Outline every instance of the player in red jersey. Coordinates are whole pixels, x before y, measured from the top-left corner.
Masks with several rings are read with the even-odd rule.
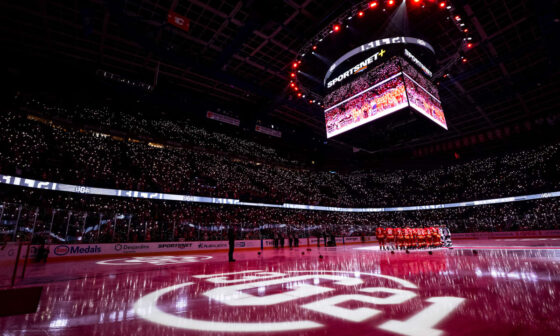
[[[412,245],[412,229],[408,227],[407,226],[404,230],[405,248],[408,250]]]
[[[436,246],[437,235],[433,226],[432,226],[428,228],[428,230],[430,235],[430,239],[429,243],[430,247],[435,248]]]
[[[404,228],[397,228],[396,231],[396,236],[397,248],[403,250],[405,247],[405,241]]]
[[[389,246],[391,246],[394,251],[395,232],[393,228],[389,227],[386,230],[386,240]]]
[[[385,248],[386,233],[386,229],[380,226],[376,228],[376,237],[378,241],[380,246],[380,250],[384,250]]]
[[[432,232],[430,227],[426,227],[428,228],[424,228],[426,244],[426,247],[431,248],[432,246]]]
[[[426,234],[423,228],[418,228],[417,230],[418,236],[417,234],[418,243],[418,247],[420,248],[424,248],[426,245]]]
[[[435,242],[436,243],[434,243],[436,247],[441,247],[442,245],[442,238],[440,234],[440,231],[438,227],[434,227],[433,230],[433,235]]]

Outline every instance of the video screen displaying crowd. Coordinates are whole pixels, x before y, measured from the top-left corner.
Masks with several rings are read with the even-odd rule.
[[[29,100],[0,115],[0,173],[49,181],[99,187],[231,198],[259,201],[349,207],[379,207],[436,204],[560,190],[559,143],[469,161],[434,169],[404,169],[389,171],[363,170],[347,173],[322,171],[291,164],[273,149],[254,142],[205,130],[186,121],[148,120],[132,113],[113,112],[106,108],[77,106],[61,108]],[[444,225],[454,232],[525,230],[532,229],[558,229],[558,200],[547,200],[440,210],[362,214],[201,205],[155,201],[107,198],[18,189],[1,185],[0,192],[2,207],[2,224],[8,232],[19,216],[18,239],[24,239],[37,213],[37,224],[54,239],[77,242],[196,240],[222,240],[227,225],[242,225],[244,237],[273,236],[275,232],[304,236],[327,232],[339,235],[373,235],[377,226],[413,227]],[[86,122],[90,125],[102,126],[107,132],[72,126]],[[12,234],[5,234],[3,239],[13,239]]]
[[[348,130],[362,124],[368,120],[373,120],[379,118],[384,112],[393,111],[406,107],[406,97],[405,86],[402,77],[397,77],[382,84],[377,87],[366,92],[325,112],[325,119],[328,138],[329,137],[336,134],[336,131]]]

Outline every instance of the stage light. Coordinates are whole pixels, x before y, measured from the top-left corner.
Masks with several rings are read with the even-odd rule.
[[[376,1],[371,2],[369,4],[369,8],[373,8],[372,9],[377,7],[378,6],[378,2]]]
[[[361,11],[357,13],[358,18],[359,17],[363,17],[364,16],[364,12],[362,11]]]
[[[297,94],[298,97],[302,97],[302,93],[301,92]]]
[[[312,50],[316,50],[317,48],[317,47],[315,44],[312,48]]]
[[[467,48],[469,48],[469,49],[473,47],[473,44],[471,43],[467,43]]]
[[[468,59],[463,57],[462,60],[463,63],[467,63],[468,60],[466,60]]]
[[[392,6],[396,3],[395,2],[394,0],[390,0],[386,3],[390,6]]]
[[[291,82],[293,83],[290,83],[290,85],[293,89],[295,87],[295,83]]]
[[[340,29],[340,25],[337,24],[333,26],[333,30],[334,32],[338,32]]]
[[[462,31],[465,33],[468,33],[469,29],[468,31],[468,28],[466,28]]]
[[[444,2],[440,2],[439,5],[440,8],[442,9],[446,7],[446,3]]]
[[[421,0],[413,0],[411,1],[415,4],[420,4],[421,2]]]
[[[459,15],[456,15],[455,18],[456,21],[460,21],[461,19]]]
[[[297,68],[299,64],[298,62],[294,62],[292,65],[293,68]]]
[[[294,78],[296,77],[296,74],[292,72],[290,75],[293,79]]]

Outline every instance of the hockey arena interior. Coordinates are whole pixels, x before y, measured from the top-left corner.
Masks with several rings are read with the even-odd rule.
[[[0,109],[0,331],[4,336],[73,335],[378,335],[382,336],[507,335],[560,335],[560,0],[146,0],[20,1],[8,0],[0,2],[3,88]]]

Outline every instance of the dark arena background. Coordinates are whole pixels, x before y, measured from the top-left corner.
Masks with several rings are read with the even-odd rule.
[[[3,89],[0,110],[0,330],[3,335],[398,335],[421,336],[466,335],[560,335],[560,1],[498,0],[260,0],[182,0],[10,1],[0,2]]]

